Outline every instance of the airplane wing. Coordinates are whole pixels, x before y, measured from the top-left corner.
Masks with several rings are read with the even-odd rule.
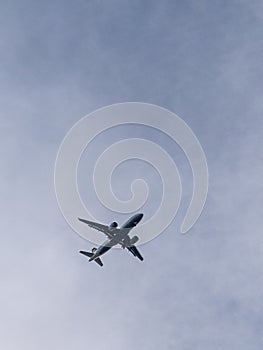
[[[138,249],[137,249],[135,245],[131,245],[133,246],[127,247],[127,248],[133,255],[137,257],[142,261],[144,260]]]
[[[112,232],[110,232],[109,227],[106,225],[105,225],[98,223],[90,221],[84,219],[78,218],[78,220],[86,224],[90,227],[99,231],[105,234],[108,238],[112,238],[113,236]],[[115,229],[115,231],[117,230],[119,229]]]

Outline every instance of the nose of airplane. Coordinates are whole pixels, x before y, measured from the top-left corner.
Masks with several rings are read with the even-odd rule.
[[[143,213],[138,213],[136,217],[138,221],[138,222],[142,220],[143,216]]]

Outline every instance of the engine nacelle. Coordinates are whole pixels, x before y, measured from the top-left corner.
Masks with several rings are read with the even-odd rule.
[[[112,231],[113,231],[118,227],[118,223],[116,222],[112,222],[109,226],[109,230]]]
[[[134,245],[137,241],[138,243],[139,237],[137,236],[133,236],[130,240],[130,245]]]

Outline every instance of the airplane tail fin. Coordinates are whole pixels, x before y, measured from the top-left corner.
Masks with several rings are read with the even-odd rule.
[[[82,251],[80,251],[80,253],[87,256],[91,258],[94,254],[90,252]],[[100,258],[99,257],[93,260],[95,261],[95,262],[102,267],[103,265],[103,264]]]

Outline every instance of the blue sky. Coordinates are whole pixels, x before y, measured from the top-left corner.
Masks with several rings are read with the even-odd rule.
[[[0,345],[2,349],[81,349],[85,347],[128,349],[141,348],[149,350],[158,348],[185,350],[196,349],[261,350],[263,339],[262,294],[263,290],[262,271],[263,242],[262,233],[262,131],[262,80],[263,7],[261,1],[132,1],[11,1],[0,6],[0,56],[1,154],[1,276],[1,310]],[[142,264],[120,250],[105,256],[105,268],[100,270],[76,252],[91,246],[72,231],[58,209],[53,186],[54,164],[59,145],[69,128],[83,116],[105,105],[127,101],[139,101],[152,103],[168,108],[185,120],[198,137],[206,153],[210,176],[210,186],[205,211],[186,237],[179,234],[182,211],[165,233],[141,248],[146,261]],[[183,181],[183,200],[187,203],[191,181],[188,168],[176,147],[159,135],[160,144],[178,160]],[[151,215],[161,194],[152,192],[145,214]],[[109,215],[96,203],[94,211],[108,222]],[[157,136],[150,129],[136,130],[151,140]],[[158,178],[146,171],[152,191]],[[127,185],[120,170],[113,182]],[[105,143],[117,136],[105,134]],[[124,130],[128,134],[134,134],[135,130]]]

